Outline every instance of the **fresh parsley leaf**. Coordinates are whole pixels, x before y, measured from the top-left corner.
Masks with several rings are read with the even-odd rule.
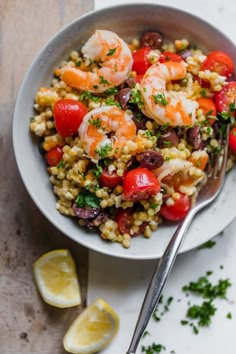
[[[229,319],[232,319],[232,314],[229,312],[226,317]]]
[[[164,106],[165,106],[169,103],[168,102],[164,94],[165,93],[159,93],[155,95],[152,95],[152,96],[154,100],[155,104],[160,104]]]
[[[98,163],[94,169],[93,167],[93,174],[98,178],[101,176],[103,169]]]
[[[88,206],[94,208],[99,208],[100,206],[100,202],[99,198],[96,197],[96,195],[88,191],[85,191],[79,194],[78,195],[75,201],[76,205],[81,208],[84,208]]]
[[[109,49],[109,50],[107,54],[107,56],[112,56],[115,52],[117,48],[116,47],[114,48]]]
[[[143,97],[142,99],[141,91],[136,89],[132,89],[131,92],[131,97],[129,102],[132,103],[136,104],[137,105],[139,109],[143,108],[144,104]]]
[[[99,156],[100,158],[104,158],[108,156],[108,155],[112,150],[112,146],[109,144],[107,144],[105,145],[99,149],[96,149],[95,151]]]
[[[93,118],[92,116],[92,118],[88,120],[89,124],[93,126],[97,129],[101,128],[101,119],[99,118]]]
[[[114,95],[118,93],[118,89],[115,85],[114,87],[107,89],[105,92],[106,95]]]
[[[102,76],[98,77],[100,78],[100,82],[98,83],[103,84],[110,84],[109,81],[108,81]]]
[[[81,59],[80,61],[79,59],[75,64],[76,67],[80,67],[82,63]]]
[[[57,165],[57,167],[56,165],[57,169],[61,168],[65,168],[65,164],[63,160],[61,159]]]
[[[216,244],[216,242],[212,240],[210,240],[206,242],[199,247],[198,248],[199,250],[207,248],[211,248],[215,246]]]
[[[118,106],[116,107],[121,108],[121,106],[119,102],[109,97],[108,97],[105,102],[107,105],[112,106]]]

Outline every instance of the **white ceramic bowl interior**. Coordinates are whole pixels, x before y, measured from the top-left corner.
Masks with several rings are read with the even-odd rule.
[[[191,44],[195,44],[206,52],[213,50],[222,50],[229,54],[236,64],[236,53],[234,44],[225,36],[215,28],[197,17],[174,8],[150,4],[135,4],[133,5],[123,5],[92,12],[76,20],[58,32],[38,54],[26,74],[19,91],[15,108],[13,124],[13,139],[15,155],[20,173],[27,190],[37,206],[52,224],[72,239],[89,248],[110,255],[124,258],[137,259],[154,259],[160,257],[174,230],[176,225],[160,227],[158,231],[154,232],[151,238],[137,237],[133,239],[130,249],[124,249],[121,245],[103,241],[96,233],[88,233],[77,224],[73,219],[61,215],[55,208],[56,198],[52,190],[44,160],[40,153],[37,142],[30,132],[29,127],[29,117],[34,116],[33,105],[35,95],[39,87],[50,85],[54,68],[58,66],[62,60],[67,58],[71,50],[80,49],[95,29],[105,29],[114,31],[128,42],[146,31],[153,30],[159,31],[167,39],[187,38]],[[181,248],[181,253],[189,250],[208,240],[229,224],[236,215],[234,198],[236,171],[229,172],[224,190],[216,202],[196,217]]]

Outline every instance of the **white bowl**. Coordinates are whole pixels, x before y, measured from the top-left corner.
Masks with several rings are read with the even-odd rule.
[[[29,130],[29,118],[34,114],[33,105],[35,94],[40,86],[46,86],[50,84],[54,68],[58,66],[62,60],[67,58],[71,50],[80,48],[90,36],[95,29],[105,29],[112,30],[128,41],[148,30],[158,30],[168,39],[185,38],[205,51],[220,50],[227,52],[236,64],[236,53],[234,44],[221,32],[206,22],[192,15],[174,8],[151,4],[134,4],[132,5],[124,5],[107,8],[87,14],[74,21],[54,35],[36,57],[27,72],[19,90],[15,108],[13,124],[13,141],[17,164],[24,183],[30,195],[38,207],[51,223],[66,235],[84,246],[102,253],[123,258],[136,259],[154,259],[161,256],[174,230],[176,225],[160,227],[149,240],[141,236],[134,238],[130,249],[124,249],[121,245],[103,241],[97,233],[89,234],[70,218],[62,215],[55,209],[56,198],[53,192],[43,158],[40,153],[38,145]],[[229,173],[223,192],[215,203],[196,217],[181,248],[180,252],[184,252],[197,246],[211,238],[229,224],[236,215],[234,192],[236,174],[235,170]]]

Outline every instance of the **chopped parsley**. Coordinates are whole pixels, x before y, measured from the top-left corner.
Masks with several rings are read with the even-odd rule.
[[[56,169],[65,168],[65,166],[66,166],[64,161],[61,159],[57,165],[56,167],[58,168]]]
[[[34,122],[35,118],[33,117],[31,117],[29,118],[31,123]]]
[[[155,203],[151,204],[150,203],[150,207],[151,209],[155,209],[161,204]]]
[[[99,149],[96,149],[95,151],[99,156],[100,158],[104,158],[108,156],[108,155],[112,150],[112,146],[109,144],[107,144],[105,145]]]
[[[144,346],[141,347],[141,351],[145,353],[145,354],[149,354],[160,353],[164,350],[166,350],[166,347],[160,344],[152,343],[153,344],[146,347]]]
[[[98,163],[94,169],[93,167],[93,174],[98,178],[101,176],[103,169]]]
[[[209,326],[212,320],[212,318],[215,314],[217,309],[213,301],[218,298],[226,299],[226,295],[228,288],[232,285],[228,279],[220,279],[217,284],[213,285],[209,280],[209,276],[214,272],[208,271],[205,275],[201,277],[195,282],[191,282],[183,287],[182,290],[189,293],[190,292],[196,295],[198,295],[205,299],[200,305],[194,305],[190,306],[190,302],[185,318],[196,321],[194,322],[190,322],[186,320],[182,320],[181,323],[183,325],[189,324],[192,328],[194,333],[198,335],[199,327]]]
[[[93,85],[94,90],[95,89],[98,89],[100,87],[97,85]]]
[[[131,92],[131,96],[130,103],[133,103],[137,105],[139,109],[143,108],[144,104],[143,97],[142,99],[141,91],[137,89],[132,89]]]
[[[166,140],[167,141],[163,141],[164,146],[167,148],[169,148],[171,146],[171,142]]]
[[[82,172],[78,170],[78,174],[82,177],[83,180],[86,180],[86,178],[84,174],[83,172],[82,174]]]
[[[117,106],[118,108],[122,108],[121,107],[120,103],[112,98],[108,97],[110,98],[107,98],[105,102],[107,104],[105,105],[113,106]]]
[[[200,94],[201,96],[206,98],[207,96],[206,90],[204,89],[200,91]]]
[[[232,314],[229,312],[226,317],[229,319],[232,319]]]
[[[105,55],[109,56],[112,56],[115,52],[117,48],[116,47],[114,48],[109,49],[108,53]]]
[[[88,91],[84,91],[79,97],[79,100],[82,101],[90,100],[94,102],[99,102],[100,100],[100,98],[92,94],[92,92],[87,90]]]
[[[162,316],[167,312],[169,311],[169,308],[173,300],[173,298],[172,296],[167,298],[167,299],[164,303],[163,300],[163,296],[161,296],[159,302],[154,311],[152,316],[155,321],[159,322],[161,320],[161,316]]]
[[[211,248],[215,246],[216,244],[216,242],[212,240],[210,240],[204,243],[199,247],[198,248],[199,250],[207,248]]]
[[[107,89],[105,92],[106,95],[114,95],[118,93],[118,89],[115,85],[114,87]]]
[[[79,59],[75,64],[76,67],[80,67],[82,63],[81,59],[80,61]]]
[[[147,337],[145,336],[150,335],[150,332],[146,330],[145,332],[144,330],[144,334],[143,332],[142,338]]]
[[[99,208],[100,206],[100,202],[99,198],[97,198],[95,194],[88,191],[85,191],[77,195],[77,197],[75,201],[76,205],[81,208],[90,207],[95,208]]]
[[[101,128],[101,119],[99,118],[95,118],[91,117],[93,118],[88,120],[89,124],[93,126],[97,129]]]
[[[102,76],[98,77],[100,78],[100,82],[98,83],[103,84],[110,84],[109,81],[108,81]]]
[[[164,106],[165,106],[169,103],[168,102],[164,94],[165,93],[159,93],[155,95],[152,95],[152,96],[154,100],[155,104],[159,104],[159,103]]]

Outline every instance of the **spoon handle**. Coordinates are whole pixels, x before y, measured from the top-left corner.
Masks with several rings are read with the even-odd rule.
[[[175,260],[181,243],[195,214],[194,210],[191,210],[183,221],[179,225],[165,250],[163,255],[158,262],[157,267],[153,275],[145,296],[136,326],[134,332],[131,342],[130,346],[126,354],[135,354],[137,347],[145,329],[160,297],[164,286],[167,279],[171,270]]]

